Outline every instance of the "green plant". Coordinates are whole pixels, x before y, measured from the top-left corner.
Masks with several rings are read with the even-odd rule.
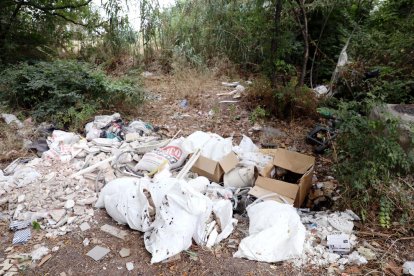
[[[33,64],[23,63],[9,67],[0,73],[0,86],[3,92],[0,96],[0,100],[5,101],[8,106],[16,110],[22,109],[29,110],[36,120],[52,120],[60,127],[68,128],[72,126],[77,127],[80,122],[91,116],[99,109],[107,109],[121,104],[125,107],[135,108],[142,100],[142,92],[136,84],[127,80],[113,80],[108,77],[100,70],[89,64],[72,61],[55,61],[53,62],[40,62]]]
[[[36,221],[33,221],[32,224],[33,229],[36,230],[40,230],[41,228],[40,224]]]
[[[267,114],[265,109],[259,106],[258,106],[250,113],[249,118],[250,122],[253,124],[257,122],[259,120],[257,119],[262,119],[266,117]]]
[[[376,212],[381,225],[388,228],[394,218],[391,214],[396,206],[404,206],[399,209],[400,214],[406,213],[411,214],[414,210],[411,204],[406,204],[406,188],[396,189],[396,177],[405,177],[414,171],[414,158],[405,152],[399,143],[399,122],[391,118],[382,120],[371,119],[367,116],[373,106],[378,104],[373,101],[369,100],[361,102],[340,102],[338,116],[341,121],[339,137],[337,141],[338,163],[335,168],[338,179],[346,186],[346,199],[350,200],[354,208],[358,210],[372,210]],[[374,207],[379,205],[379,208]]]

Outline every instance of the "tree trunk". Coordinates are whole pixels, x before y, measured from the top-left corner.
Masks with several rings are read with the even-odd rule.
[[[301,30],[303,38],[304,44],[304,50],[303,59],[302,70],[298,84],[298,86],[302,86],[304,85],[307,69],[307,65],[309,57],[309,43],[308,26],[308,22],[306,13],[304,5],[304,0],[296,0],[300,10],[300,14],[302,18],[303,22],[302,24],[299,16],[297,14],[297,19],[299,24],[301,25]]]
[[[270,59],[271,65],[271,83],[273,88],[276,87],[276,70],[277,70],[275,62],[276,62],[278,49],[279,45],[278,41],[280,30],[280,24],[282,8],[282,0],[275,0],[274,18],[273,25],[273,33],[271,41],[271,57],[270,55],[271,61]]]
[[[22,3],[19,2],[16,6],[9,20],[9,21],[4,28],[0,28],[0,49],[2,49],[5,45],[6,39],[11,27],[17,16],[22,6]]]

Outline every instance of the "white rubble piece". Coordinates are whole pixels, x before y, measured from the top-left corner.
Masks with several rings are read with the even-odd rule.
[[[2,117],[6,123],[7,124],[14,124],[19,128],[23,128],[24,126],[23,124],[15,115],[11,114],[7,114],[3,113],[2,116]]]
[[[247,207],[247,211],[249,218],[249,236],[245,238],[240,242],[238,250],[233,256],[236,257],[265,262],[275,262],[287,260],[292,258],[296,258],[302,255],[305,238],[305,227],[301,222],[299,216],[294,208],[287,204],[282,204],[272,200],[251,204]]]
[[[357,245],[356,236],[352,232],[348,234],[339,231],[331,225],[332,220],[335,222],[340,221],[345,222],[344,225],[350,225],[350,223],[358,218],[354,213],[348,210],[344,212],[311,212],[304,210],[300,210],[299,213],[302,222],[306,227],[306,235],[303,253],[299,258],[292,260],[292,263],[297,267],[301,267],[305,265],[320,267],[329,267],[331,264],[336,263],[343,265],[350,263],[347,255],[343,255],[340,259],[334,261],[333,255],[347,254]]]
[[[110,249],[99,246],[96,246],[88,252],[87,255],[88,256],[95,260],[95,261],[99,261],[100,260],[107,255],[110,251]]]
[[[128,271],[132,271],[134,269],[134,265],[133,262],[127,262],[126,265],[126,267]]]
[[[100,230],[105,232],[111,235],[120,239],[125,240],[125,238],[128,234],[126,231],[122,230],[110,225],[106,224],[100,228]]]
[[[87,222],[83,222],[79,227],[80,227],[81,231],[84,231],[82,232],[89,230],[91,227],[90,226]]]
[[[123,258],[127,258],[126,257],[130,256],[130,249],[128,248],[123,248],[119,251],[119,255]]]
[[[49,253],[49,249],[48,248],[44,246],[41,246],[31,252],[30,255],[33,261],[41,260],[43,257]]]
[[[408,261],[403,264],[403,273],[409,275],[414,275],[414,261]]]
[[[353,251],[348,257],[349,264],[362,265],[367,264],[368,262],[365,257],[361,256],[357,251]]]

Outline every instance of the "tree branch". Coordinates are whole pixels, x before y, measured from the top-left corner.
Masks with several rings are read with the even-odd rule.
[[[16,1],[16,4],[20,4],[25,6],[29,6],[45,11],[49,11],[67,9],[77,9],[86,6],[93,1],[91,0],[87,0],[87,1],[76,5],[74,4],[58,6],[53,6],[49,5],[47,6],[43,6],[37,5],[29,1]]]

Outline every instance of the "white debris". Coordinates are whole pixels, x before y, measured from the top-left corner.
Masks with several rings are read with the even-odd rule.
[[[403,273],[406,274],[410,275],[414,275],[414,261],[408,261],[403,264]]]
[[[11,114],[7,114],[3,113],[2,116],[2,117],[6,123],[6,124],[10,124],[14,123],[19,128],[23,128],[24,126],[23,124],[15,115]]]
[[[71,199],[69,200],[67,200],[64,206],[66,210],[67,209],[70,209],[74,207],[75,205],[75,201]]]
[[[349,264],[361,265],[365,264],[369,263],[368,262],[365,257],[361,256],[357,251],[353,251],[348,257]]]
[[[90,240],[87,238],[85,238],[82,243],[83,243],[83,244],[85,247],[89,245],[90,244]]]
[[[320,85],[316,87],[313,90],[317,96],[321,96],[327,94],[329,91],[328,87],[324,85]]]
[[[233,257],[246,258],[252,260],[267,262],[275,262],[282,261],[301,256],[303,249],[305,238],[305,228],[295,210],[292,206],[286,204],[282,204],[272,200],[250,205],[247,209],[249,220],[249,236],[245,238],[240,242],[238,250]]]
[[[47,255],[49,253],[49,249],[48,248],[44,246],[41,246],[31,252],[30,255],[33,261],[35,261],[39,260],[43,258],[43,256]]]
[[[126,267],[128,271],[132,271],[134,269],[134,265],[133,262],[127,262],[126,265]]]

